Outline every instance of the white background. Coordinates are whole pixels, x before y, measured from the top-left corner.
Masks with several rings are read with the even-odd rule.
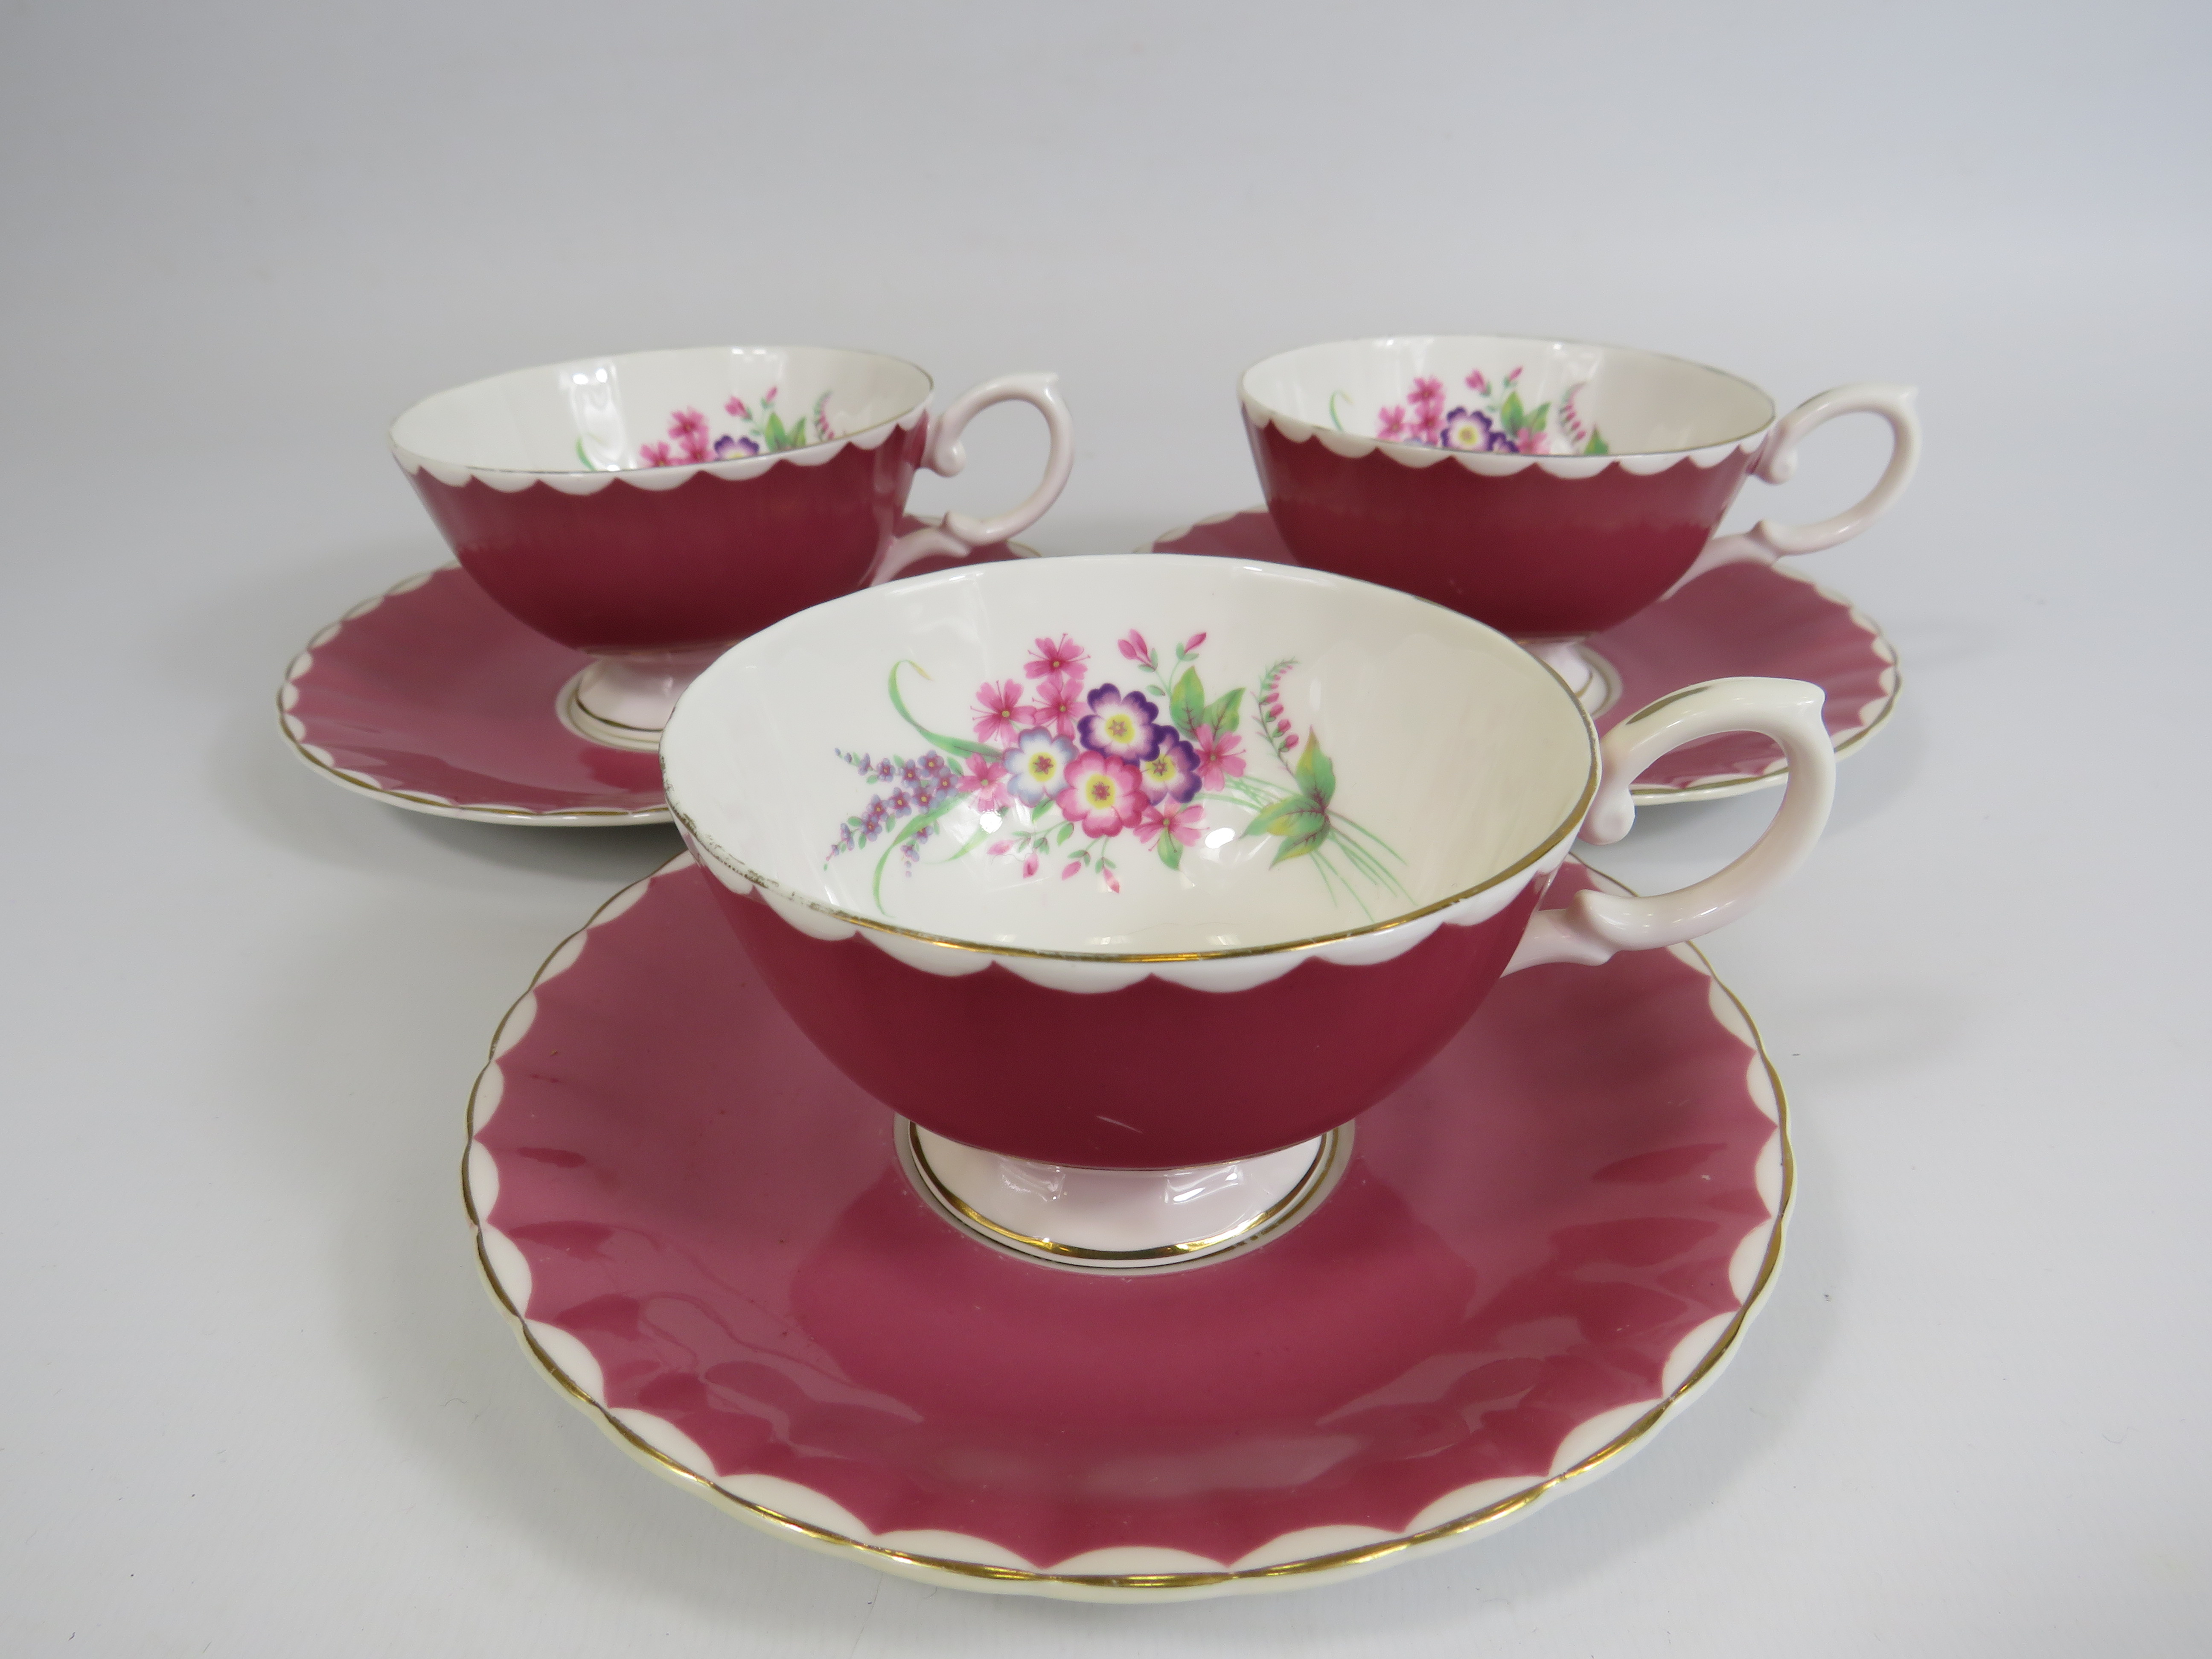
[[[0,1243],[0,1650],[13,1654],[1562,1655],[2181,1654],[2212,1643],[2208,1583],[2204,776],[2207,9],[2194,4],[1158,5],[14,4],[0,18],[7,922]],[[949,392],[988,373],[1056,368],[1079,424],[1074,482],[1031,539],[1052,551],[1112,550],[1257,497],[1232,389],[1249,360],[1308,340],[1416,330],[1540,331],[1632,343],[1722,364],[1792,401],[1852,378],[1920,384],[1929,449],[1911,495],[1862,541],[1808,562],[1887,626],[1907,681],[1893,726],[1845,768],[1831,836],[1796,884],[1711,952],[1763,1024],[1794,1096],[1803,1193],[1776,1298],[1719,1386],[1626,1468],[1520,1526],[1423,1565],[1289,1596],[1122,1610],[929,1591],[760,1537],[629,1463],[532,1371],[477,1285],[455,1188],[462,1099],[495,1021],[552,944],[674,845],[668,832],[500,830],[411,817],[337,792],[284,752],[270,702],[287,659],[322,622],[445,552],[382,447],[383,423],[417,396],[483,374],[570,355],[675,343],[799,341],[881,347],[924,363]],[[1771,810],[1760,799],[1657,811],[1604,864],[1646,887],[1712,866]],[[918,500],[992,511],[1022,492],[1042,452],[1032,415],[1001,410],[977,425],[970,474]],[[1799,482],[1749,505],[1809,519],[1850,500],[1879,465],[1875,422],[1819,435]]]

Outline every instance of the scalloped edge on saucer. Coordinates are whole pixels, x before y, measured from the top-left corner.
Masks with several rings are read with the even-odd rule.
[[[1747,1009],[1694,946],[1674,945],[1671,954],[1709,979],[1708,1006],[1716,1024],[1748,1049],[1747,1093],[1776,1126],[1757,1172],[1771,1217],[1739,1245],[1729,1275],[1741,1303],[1685,1335],[1665,1366],[1659,1398],[1607,1410],[1563,1438],[1548,1475],[1487,1480],[1438,1498],[1401,1534],[1340,1526],[1284,1534],[1227,1566],[1180,1552],[1136,1546],[1100,1551],[1040,1571],[998,1544],[945,1530],[877,1535],[833,1499],[794,1482],[763,1475],[714,1479],[708,1456],[677,1426],[644,1410],[611,1407],[584,1381],[598,1376],[599,1364],[573,1335],[523,1315],[530,1269],[517,1246],[483,1219],[497,1200],[498,1165],[475,1135],[497,1109],[505,1088],[500,1060],[526,1036],[537,1015],[537,989],[580,959],[590,933],[628,912],[655,879],[690,869],[696,861],[687,851],[616,894],[550,954],[495,1030],[487,1060],[469,1094],[459,1186],[487,1292],[543,1376],[638,1462],[754,1528],[811,1549],[934,1586],[1090,1601],[1154,1601],[1277,1591],[1355,1577],[1458,1544],[1516,1520],[1620,1464],[1721,1373],[1747,1324],[1764,1306],[1782,1256],[1796,1180],[1782,1080]],[[1632,890],[1588,866],[1594,878],[1624,895]]]
[[[331,752],[309,741],[307,729],[294,711],[299,700],[297,682],[313,667],[314,653],[334,641],[346,625],[374,611],[389,599],[416,591],[442,572],[460,568],[450,562],[434,569],[413,574],[345,611],[341,617],[317,631],[290,661],[276,696],[279,728],[294,754],[313,772],[351,793],[392,805],[442,817],[477,823],[569,828],[662,824],[673,821],[665,802],[656,809],[584,808],[543,810],[489,803],[462,803],[443,796],[391,787],[362,773],[338,765]],[[547,719],[557,720],[557,712],[549,704]]]

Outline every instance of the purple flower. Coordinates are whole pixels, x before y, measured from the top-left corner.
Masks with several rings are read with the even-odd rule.
[[[1163,801],[1188,802],[1198,791],[1200,781],[1200,763],[1192,744],[1181,738],[1173,727],[1161,727],[1161,739],[1154,753],[1138,765],[1146,798],[1156,805]]]
[[[1498,429],[1490,416],[1482,411],[1455,407],[1445,417],[1443,434],[1443,447],[1456,451],[1480,452],[1489,449]]]
[[[1160,744],[1160,729],[1156,725],[1158,706],[1135,691],[1124,693],[1109,682],[1091,693],[1087,702],[1092,712],[1079,721],[1079,737],[1085,748],[1133,763],[1151,757]]]
[[[716,440],[714,446],[714,453],[717,459],[723,459],[756,456],[761,453],[759,442],[750,437],[734,438],[726,435]]]

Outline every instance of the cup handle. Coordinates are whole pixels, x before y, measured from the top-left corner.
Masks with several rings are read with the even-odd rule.
[[[1601,779],[1578,838],[1596,846],[1619,841],[1633,826],[1635,810],[1631,790],[1635,780],[1662,755],[1688,743],[1727,732],[1753,732],[1772,738],[1783,749],[1788,769],[1784,798],[1759,841],[1722,871],[1687,887],[1653,896],[1629,897],[1583,890],[1562,908],[1536,912],[1506,972],[1557,961],[1601,964],[1618,951],[1670,946],[1703,935],[1746,914],[1803,860],[1824,829],[1832,799],[1836,757],[1821,715],[1826,694],[1817,685],[1784,678],[1738,678],[1709,682],[1661,698],[1614,727],[1601,741]]]
[[[978,547],[1004,542],[1030,526],[1051,507],[1064,488],[1073,466],[1072,422],[1053,374],[1000,376],[972,387],[933,420],[921,464],[947,477],[962,471],[967,459],[961,434],[980,410],[1003,401],[1018,400],[1030,404],[1043,415],[1048,429],[1049,448],[1042,483],[1023,503],[1006,514],[979,520],[957,512],[946,514],[941,525],[917,529],[891,542],[880,557],[867,585],[872,586],[894,580],[919,560],[939,552],[960,559]]]
[[[1746,533],[1711,538],[1697,559],[1664,597],[1669,597],[1706,572],[1723,565],[1746,562],[1772,563],[1780,556],[1822,550],[1852,538],[1887,509],[1903,492],[1917,468],[1921,446],[1921,430],[1914,404],[1917,388],[1880,383],[1860,383],[1826,391],[1806,401],[1775,424],[1753,465],[1753,474],[1769,483],[1785,483],[1794,473],[1799,444],[1813,429],[1839,416],[1866,411],[1881,416],[1891,428],[1893,446],[1888,465],[1873,489],[1855,506],[1832,517],[1810,525],[1795,526],[1765,519]]]

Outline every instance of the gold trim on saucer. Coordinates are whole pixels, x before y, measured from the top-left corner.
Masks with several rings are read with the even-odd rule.
[[[1575,1480],[1599,1471],[1626,1453],[1716,1375],[1768,1293],[1779,1263],[1796,1183],[1787,1100],[1781,1079],[1749,1012],[1694,945],[1686,946],[1736,1009],[1773,1092],[1781,1164],[1781,1186],[1765,1249],[1753,1285],[1727,1327],[1680,1383],[1601,1448],[1567,1468],[1474,1512],[1406,1536],[1263,1567],[1147,1574],[1066,1574],[1002,1567],[887,1548],[836,1533],[730,1492],[652,1446],[568,1376],[538,1343],[501,1285],[484,1249],[483,1227],[470,1184],[469,1154],[475,1146],[477,1099],[483,1079],[498,1062],[500,1040],[516,1010],[532,995],[553,962],[635,891],[691,857],[686,853],[612,896],[549,955],[495,1030],[489,1056],[469,1093],[465,1117],[467,1133],[460,1169],[462,1200],[475,1237],[477,1262],[487,1289],[544,1376],[641,1463],[748,1523],[832,1553],[855,1556],[880,1569],[920,1576],[939,1572],[994,1585],[1064,1585],[1078,1590],[1172,1593],[1301,1577],[1343,1567],[1363,1566],[1461,1536],[1537,1505]],[[1586,865],[1602,883],[1628,896],[1633,890]]]
[[[612,827],[635,824],[665,824],[672,821],[667,807],[637,809],[583,807],[548,811],[486,805],[463,805],[446,798],[388,787],[362,774],[338,768],[292,729],[296,718],[286,700],[301,673],[313,667],[313,653],[330,645],[346,624],[368,613],[387,600],[414,591],[445,571],[459,569],[458,563],[450,563],[407,577],[318,630],[305,647],[293,656],[276,696],[279,731],[296,757],[317,774],[356,793],[387,805],[460,821],[545,827]]]

